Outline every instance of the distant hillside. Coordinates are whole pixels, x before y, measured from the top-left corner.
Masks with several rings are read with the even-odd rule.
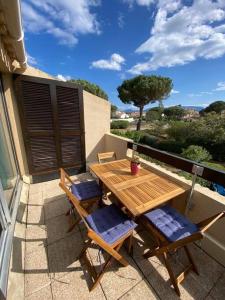
[[[203,109],[204,109],[204,107],[198,106],[181,106],[186,109],[191,109],[199,112],[200,111]]]
[[[191,109],[199,112],[200,111],[203,109],[204,109],[204,107],[198,106],[181,106],[185,109]],[[140,110],[136,109],[127,109],[123,110],[125,113],[137,112]],[[150,110],[148,109],[144,110],[146,111]]]

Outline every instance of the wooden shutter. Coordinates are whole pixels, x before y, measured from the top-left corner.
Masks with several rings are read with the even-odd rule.
[[[21,121],[30,174],[33,175],[38,174],[42,174],[54,171],[61,167],[68,168],[85,169],[85,163],[84,129],[83,120],[83,113],[82,90],[74,85],[54,80],[38,78],[23,75],[19,75],[16,80],[16,86],[17,98],[20,110]]]

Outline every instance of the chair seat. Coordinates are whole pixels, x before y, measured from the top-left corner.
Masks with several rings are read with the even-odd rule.
[[[132,230],[138,225],[130,219],[116,206],[116,205],[112,204],[101,209],[97,210],[93,213],[87,216],[86,219],[88,223],[92,230],[99,234],[104,241],[109,244],[113,244],[114,243],[125,235],[131,230]]]
[[[98,197],[102,196],[102,190],[95,180],[91,180],[93,181],[87,181],[76,184],[72,184],[71,189],[72,192],[76,197],[79,201],[91,199],[90,198]]]
[[[189,236],[191,235],[199,230],[197,226],[189,221],[186,217],[181,214],[176,210],[170,206],[166,205],[162,207],[149,212],[145,214],[145,216],[151,224],[161,232],[169,241],[173,242]]]

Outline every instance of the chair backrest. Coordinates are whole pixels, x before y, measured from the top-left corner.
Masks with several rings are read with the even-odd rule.
[[[71,202],[84,222],[87,228],[89,228],[89,226],[85,219],[88,215],[88,212],[81,206],[80,202],[76,197],[71,191],[71,187],[74,183],[70,177],[65,171],[63,168],[60,168],[60,180],[59,185],[64,191]]]
[[[116,160],[117,158],[116,153],[114,152],[105,152],[103,153],[98,153],[97,155],[99,163],[100,163]]]

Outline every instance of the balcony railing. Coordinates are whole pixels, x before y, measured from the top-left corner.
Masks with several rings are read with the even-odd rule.
[[[148,146],[131,142],[127,142],[127,148],[132,150],[134,146],[135,147],[137,152],[141,154],[143,154],[160,161],[167,164],[184,171],[192,174],[194,173],[193,168],[194,166],[198,166],[201,168],[201,172],[197,174],[201,178],[217,184],[225,185],[225,172],[218,170],[212,168],[190,160],[174,155],[164,151],[159,150],[155,148]]]

